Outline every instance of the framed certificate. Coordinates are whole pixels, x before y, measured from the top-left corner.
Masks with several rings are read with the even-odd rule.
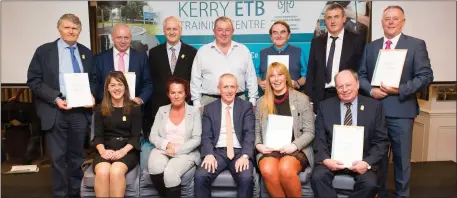
[[[345,168],[351,167],[353,162],[359,160],[363,160],[364,131],[364,127],[358,126],[334,125],[333,130],[333,134],[331,154],[331,159],[343,162]]]
[[[376,64],[371,83],[372,86],[380,86],[382,81],[384,85],[396,88],[400,87],[399,86],[404,64],[406,57],[407,53],[407,49],[392,49],[384,50],[386,49],[381,49],[378,54]]]

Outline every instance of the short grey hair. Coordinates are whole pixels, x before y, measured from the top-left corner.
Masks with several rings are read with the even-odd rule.
[[[339,72],[334,76],[334,81],[336,85],[336,80],[338,75],[343,72],[350,72],[356,81],[358,81],[358,76],[357,72],[351,69],[345,69]]]
[[[180,19],[174,16],[170,16],[166,18],[165,19],[163,22],[163,27],[165,27],[166,22],[168,22],[170,20],[174,20],[178,22],[178,26],[181,30],[182,28],[182,24]],[[165,31],[165,28],[164,29]]]
[[[76,16],[76,15],[69,13],[62,15],[59,19],[57,23],[57,28],[59,28],[63,20],[67,20],[77,25],[79,31],[80,29],[81,31],[82,27],[81,22],[79,18],[79,17]]]
[[[222,79],[226,77],[230,77],[234,79],[235,79],[235,81],[237,84],[238,87],[238,82],[236,77],[234,77],[236,76],[230,73],[225,73],[223,74],[219,77],[218,87],[222,81]]]
[[[220,16],[222,17],[218,17],[215,21],[213,30],[214,29],[215,29],[218,22],[225,22],[229,23],[232,27],[233,30],[234,28],[233,23],[231,19],[229,17],[225,16]]]

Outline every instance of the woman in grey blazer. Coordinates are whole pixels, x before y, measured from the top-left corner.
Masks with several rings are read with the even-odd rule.
[[[266,77],[266,83],[265,94],[257,102],[255,131],[256,133],[255,145],[259,153],[256,158],[268,192],[271,197],[302,197],[301,184],[298,174],[308,166],[313,166],[314,162],[312,143],[315,135],[314,130],[314,117],[313,110],[306,95],[293,89],[290,76],[286,66],[277,62],[273,62],[269,67]],[[286,145],[279,149],[272,149],[263,144],[266,142],[266,132],[269,114],[273,114],[293,117],[293,126],[291,143]]]
[[[148,168],[151,179],[158,191],[161,197],[171,197],[175,198],[181,196],[181,177],[195,165],[199,165],[201,160],[199,152],[197,148],[200,144],[202,128],[201,127],[201,115],[199,109],[188,105],[186,99],[190,98],[189,87],[187,81],[173,76],[168,82],[168,94],[171,104],[160,107],[156,114],[154,123],[152,127],[149,139],[156,147],[150,153],[148,164]]]

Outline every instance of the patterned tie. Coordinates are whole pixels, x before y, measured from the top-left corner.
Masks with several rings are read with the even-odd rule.
[[[335,42],[338,37],[329,36],[332,38],[331,48],[330,49],[327,62],[326,73],[325,77],[326,83],[330,83],[331,82],[332,74],[333,63],[335,48]]]
[[[390,44],[391,46],[392,42],[391,40],[388,40],[384,43],[386,43],[386,45],[385,49],[391,49]]]
[[[118,71],[120,71],[124,73],[125,71],[125,63],[124,58],[123,58],[126,53],[127,52],[119,52],[119,66]]]
[[[81,73],[81,72],[78,62],[74,53],[74,52],[76,48],[73,46],[67,48],[71,49],[70,50],[71,54],[72,64],[74,72],[75,73]]]
[[[278,49],[277,54],[280,54],[281,52],[281,50],[279,50]]]
[[[170,50],[172,51],[171,60],[171,66],[170,64],[171,73],[173,74],[175,69],[176,63],[177,61],[175,51],[177,50],[173,47],[171,47]]]
[[[226,136],[227,152],[227,156],[230,160],[233,159],[234,155],[233,140],[232,123],[231,124],[230,108],[232,107],[228,106],[226,108]]]
[[[353,104],[349,103],[345,103],[345,105],[347,109],[344,120],[344,125],[352,126],[350,125],[352,125],[352,118],[351,105]]]

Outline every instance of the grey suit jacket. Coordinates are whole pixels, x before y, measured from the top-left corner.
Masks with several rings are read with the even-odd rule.
[[[186,102],[185,107],[185,131],[184,144],[176,149],[176,155],[189,155],[193,157],[196,164],[199,165],[201,161],[200,154],[198,150],[201,141],[202,125],[201,127],[202,120],[201,115],[199,109],[189,105]],[[166,139],[166,124],[169,118],[169,114],[171,109],[171,104],[160,107],[156,114],[154,123],[151,130],[149,138],[150,142],[154,144],[158,149]]]
[[[296,145],[298,149],[303,151],[308,159],[309,163],[312,168],[314,165],[314,155],[312,147],[312,143],[314,139],[315,135],[315,129],[314,124],[315,118],[312,107],[309,101],[309,98],[304,94],[293,89],[289,89],[289,100],[291,107],[291,112],[293,119],[293,127],[294,135],[293,133],[295,139],[292,143]],[[268,120],[267,112],[265,110],[261,120],[260,117],[260,105],[264,97],[263,96],[257,101],[256,110],[255,134],[256,136],[255,141],[255,145],[259,144],[263,144],[266,140],[266,132]],[[260,157],[263,155],[259,152],[256,157],[258,164]]]
[[[416,93],[422,89],[427,87],[433,80],[433,73],[431,67],[425,42],[422,40],[402,34],[399,39],[395,49],[408,49],[400,81],[399,91],[399,95],[390,95],[380,100],[384,109],[385,116],[389,117],[406,118],[415,118],[419,113],[419,108],[416,97]],[[360,82],[360,88],[363,94],[370,97],[371,86],[371,82],[375,67],[379,51],[383,46],[384,39],[380,38],[367,45],[366,45],[363,56],[362,56],[358,73]]]

